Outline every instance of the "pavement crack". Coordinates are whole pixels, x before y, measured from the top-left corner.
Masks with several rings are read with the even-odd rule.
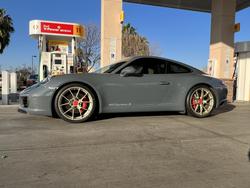
[[[110,145],[114,144],[115,145],[123,145],[130,144],[141,143],[152,142],[167,141],[165,140],[170,141],[164,138],[155,138],[153,139],[136,140],[130,141],[122,141],[114,142],[98,143],[82,144],[67,145],[61,146],[57,146],[39,147],[30,147],[22,148],[4,149],[0,149],[0,152],[7,152],[24,151],[35,151],[51,149],[60,149],[76,147],[96,146]]]

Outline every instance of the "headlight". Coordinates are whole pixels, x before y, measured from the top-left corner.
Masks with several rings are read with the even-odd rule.
[[[20,95],[22,95],[26,93],[28,93],[32,90],[40,86],[41,84],[39,82],[35,84],[29,87],[28,87],[22,91],[21,90]]]
[[[49,82],[52,78],[52,76],[49,76],[47,77],[40,82],[40,84],[45,84]]]

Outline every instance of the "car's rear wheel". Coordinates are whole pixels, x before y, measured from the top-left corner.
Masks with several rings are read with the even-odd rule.
[[[96,107],[96,101],[95,96],[91,90],[87,87],[80,84],[69,84],[64,87],[60,90],[56,96],[55,101],[55,109],[57,113],[60,118],[71,123],[79,123],[84,122],[90,119],[93,115],[95,111]]]
[[[195,117],[202,118],[209,116],[210,116],[215,107],[215,96],[211,88],[208,87],[204,85],[200,85],[202,86],[197,86],[191,89],[191,90],[188,95],[186,102],[187,113]]]

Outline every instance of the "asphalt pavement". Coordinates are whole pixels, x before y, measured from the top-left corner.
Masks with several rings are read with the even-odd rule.
[[[89,188],[177,188],[250,188],[250,163],[248,159],[248,153],[250,146],[250,104],[229,104],[215,112],[213,116],[205,119],[199,119],[175,113],[147,113],[102,115],[96,120],[81,124],[69,124],[59,119],[22,114],[17,112],[17,106],[0,106],[0,187],[35,188],[55,187],[62,188],[78,187]]]

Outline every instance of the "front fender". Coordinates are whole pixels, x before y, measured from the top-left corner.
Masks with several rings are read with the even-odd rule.
[[[71,80],[64,82],[59,82],[55,80],[48,85],[48,87],[54,90],[52,95],[51,106],[53,112],[54,110],[54,101],[57,94],[60,90],[60,89],[69,84],[75,83],[84,85],[93,91],[97,98],[98,102],[98,113],[102,113],[102,98],[99,91],[98,87],[94,86],[95,85],[89,82],[84,80],[85,81],[79,80]]]

